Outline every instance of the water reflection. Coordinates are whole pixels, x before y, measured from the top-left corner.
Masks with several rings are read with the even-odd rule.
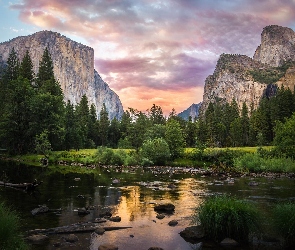
[[[209,195],[227,193],[255,203],[266,211],[277,202],[295,199],[294,179],[278,179],[256,178],[257,185],[249,187],[250,178],[242,178],[227,180],[206,177],[206,178],[179,171],[172,174],[168,171],[164,174],[154,173],[145,169],[120,170],[105,168],[98,169],[92,173],[79,174],[66,172],[61,173],[51,169],[46,170],[36,167],[27,167],[21,164],[1,163],[0,171],[5,171],[12,182],[30,182],[36,178],[43,181],[38,194],[30,195],[26,194],[21,191],[0,187],[0,199],[12,205],[20,213],[23,220],[23,230],[57,227],[80,222],[94,221],[103,210],[107,209],[112,212],[113,216],[121,216],[121,222],[107,222],[102,225],[121,226],[127,226],[132,228],[114,231],[109,231],[102,235],[86,233],[78,235],[79,239],[78,249],[86,248],[97,249],[100,244],[107,243],[112,243],[119,246],[119,249],[147,249],[152,246],[157,246],[166,249],[179,249],[186,250],[198,247],[185,241],[178,235],[181,230],[190,225],[192,216],[196,207]],[[155,203],[164,203],[166,202],[173,203],[176,208],[174,214],[166,214],[163,219],[156,219],[157,214],[154,210]],[[50,213],[36,216],[32,216],[30,211],[42,204],[46,204],[51,209],[61,208],[61,212]],[[60,239],[61,235],[51,236],[51,240],[46,248],[34,247],[32,249],[56,249],[52,244]],[[89,208],[90,213],[85,216],[78,216],[77,209],[82,207]],[[174,227],[167,225],[170,220],[178,220],[178,225]],[[112,183],[115,177],[120,183]]]

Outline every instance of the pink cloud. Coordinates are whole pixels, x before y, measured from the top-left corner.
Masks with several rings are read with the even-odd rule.
[[[221,53],[245,54],[251,57],[260,42],[260,35],[265,25],[276,24],[294,28],[295,10],[294,1],[286,0],[261,1],[251,0],[232,1],[224,0],[168,0],[164,1],[150,0],[110,0],[106,1],[78,0],[22,0],[21,4],[12,4],[11,8],[19,12],[20,20],[37,26],[43,29],[51,29],[69,36],[73,35],[83,37],[95,51],[95,67],[105,80],[119,95],[125,107],[130,106],[139,109],[136,105],[148,108],[155,102],[165,105],[165,110],[180,107],[187,107],[202,100],[202,92],[205,78],[213,72],[216,61]]]

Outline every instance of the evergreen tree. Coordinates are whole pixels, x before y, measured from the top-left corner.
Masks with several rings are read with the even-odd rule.
[[[110,123],[107,110],[105,105],[104,102],[100,112],[99,125],[99,136],[101,141],[101,145],[104,146],[106,146],[108,143],[108,136]]]
[[[242,132],[242,146],[247,146],[249,143],[249,120],[248,109],[246,104],[244,101],[242,108],[241,116]]]
[[[161,107],[154,104],[153,105],[150,109],[149,111],[148,109],[148,116],[152,124],[165,124],[165,117],[163,116],[163,112]]]
[[[13,47],[12,49],[7,60],[7,65],[4,76],[4,81],[8,84],[10,81],[15,80],[18,78],[19,74],[19,60],[16,52]]]
[[[32,113],[31,108],[31,101],[35,95],[35,91],[27,79],[20,78],[10,81],[9,88],[6,93],[7,97],[7,102],[4,108],[3,114],[0,119],[0,141],[4,144],[0,145],[5,147],[12,153],[18,154],[22,154],[28,152],[32,150],[33,144],[33,138],[34,136],[31,132],[31,117]]]
[[[109,129],[109,135],[108,133],[109,139],[108,137],[109,144],[111,147],[116,148],[118,147],[118,143],[120,139],[121,134],[120,127],[120,122],[115,118],[111,121]]]
[[[19,70],[19,75],[24,78],[28,80],[29,80],[30,83],[32,83],[34,79],[34,77],[33,64],[30,56],[28,50],[27,50],[25,55],[20,65]]]
[[[89,117],[90,119],[89,110],[88,99],[86,95],[84,94],[81,99],[79,104],[76,107],[76,113],[75,111],[77,122],[78,120],[77,125],[81,134],[82,147],[85,148],[88,146],[88,142],[89,126]]]
[[[94,104],[91,104],[89,112],[89,118],[88,133],[88,137],[90,141],[91,141],[94,146],[97,145],[98,145],[99,141],[98,130],[98,126],[99,126],[96,113],[96,108]]]
[[[40,88],[42,86],[45,81],[50,80],[53,78],[54,78],[53,63],[51,59],[51,57],[47,47],[46,47],[43,53],[42,58],[39,64],[39,70],[37,76],[37,84]]]
[[[185,130],[184,130],[186,142],[186,146],[189,147],[195,147],[196,145],[197,129],[196,124],[192,121],[192,117],[190,116],[189,115],[189,119],[187,123],[186,124]]]

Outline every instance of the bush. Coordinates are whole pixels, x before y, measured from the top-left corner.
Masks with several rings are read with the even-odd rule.
[[[235,171],[236,170],[242,172],[248,171],[253,172],[295,172],[295,161],[289,158],[264,158],[262,157],[258,154],[253,154],[250,153],[243,155],[235,159],[234,164]]]
[[[0,204],[0,249],[11,250],[20,249],[18,250],[23,250],[28,249],[28,247],[25,243],[24,240],[20,234],[19,229],[19,218],[14,211],[12,211],[5,206],[5,204],[1,203]]]
[[[150,164],[150,165],[154,164],[159,165],[164,165],[166,161],[170,158],[170,152],[169,147],[166,141],[162,138],[155,138],[157,139],[143,141],[144,142],[140,149],[140,154],[144,160],[144,162]]]
[[[259,213],[254,206],[243,201],[224,195],[225,196],[221,196],[211,197],[207,200],[205,200],[197,210],[197,219],[201,224],[204,229],[206,234],[209,238],[219,242],[225,238],[229,237],[234,239],[239,242],[248,242],[249,234],[259,229],[260,219]]]
[[[277,204],[273,210],[273,224],[274,228],[281,237],[283,238],[285,246],[290,247],[295,245],[295,204],[293,203],[288,203],[284,204]]]

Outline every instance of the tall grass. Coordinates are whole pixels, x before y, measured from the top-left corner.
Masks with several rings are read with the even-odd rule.
[[[19,218],[15,212],[6,207],[4,203],[0,203],[0,249],[3,250],[24,250],[28,249],[28,247],[25,243],[23,238],[20,234],[19,227]]]
[[[285,204],[278,204],[274,207],[273,212],[273,226],[277,233],[283,238],[284,244],[287,247],[291,247],[295,245],[295,204],[293,203],[287,203]]]
[[[243,171],[256,172],[275,172],[279,173],[290,172],[295,172],[295,161],[289,158],[273,158],[269,157],[265,158],[261,156],[258,154],[253,154],[250,153],[242,155],[234,160],[234,166],[235,170],[243,172]]]
[[[241,200],[236,199],[228,196],[224,195],[220,196],[211,197],[203,202],[199,208],[197,208],[196,219],[202,226],[204,229],[206,234],[209,238],[219,242],[225,238],[229,237],[234,239],[239,242],[247,243],[249,239],[249,234],[256,231],[260,228],[260,215],[257,209],[252,205]]]

